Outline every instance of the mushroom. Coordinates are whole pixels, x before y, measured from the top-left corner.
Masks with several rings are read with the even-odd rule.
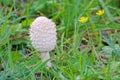
[[[29,30],[30,35],[30,39],[32,44],[34,48],[40,52],[42,54],[40,54],[42,62],[46,61],[46,60],[50,59],[50,57],[49,52],[53,50],[55,48],[57,37],[56,38],[57,33],[56,32],[56,28],[55,28],[56,26],[54,22],[53,22],[49,19],[45,17],[39,17],[35,19],[30,26],[30,32]],[[47,64],[47,67],[52,67],[52,66],[50,61],[49,61],[45,64]]]

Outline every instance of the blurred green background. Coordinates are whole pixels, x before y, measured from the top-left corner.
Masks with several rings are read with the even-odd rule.
[[[0,0],[0,80],[119,80],[120,78],[120,36],[119,30],[120,28],[120,0]],[[51,19],[56,23],[57,33],[58,38],[56,48],[51,53],[51,60],[54,66],[50,69],[46,69],[45,64],[47,62],[41,62],[39,55],[40,53],[33,48],[29,39],[29,27],[32,21],[39,16],[45,16]],[[78,21],[82,16],[88,17],[88,21],[86,23],[82,23]],[[98,11],[102,9],[105,13],[101,16],[96,15],[97,10]]]

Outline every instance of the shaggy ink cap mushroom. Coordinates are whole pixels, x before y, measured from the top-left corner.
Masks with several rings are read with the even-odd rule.
[[[49,53],[49,52],[55,48],[56,44],[57,37],[56,36],[57,32],[56,34],[56,27],[55,29],[56,26],[54,22],[53,22],[49,19],[45,17],[39,17],[35,19],[30,26],[30,39],[32,44],[34,48],[40,52],[41,52],[41,57],[43,62],[44,61],[50,58]],[[51,67],[51,64],[52,63],[48,62],[47,65],[49,67]],[[50,65],[48,65],[48,63],[50,63]]]

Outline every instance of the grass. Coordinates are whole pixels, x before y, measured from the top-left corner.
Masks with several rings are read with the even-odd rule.
[[[27,0],[0,0],[0,80],[119,80],[120,78],[120,29],[120,7],[119,0],[114,0],[116,1],[110,0],[68,0]],[[44,66],[48,61],[43,62],[40,60],[39,55],[40,53],[33,48],[29,39],[29,27],[32,21],[39,16],[45,16],[51,19],[56,23],[57,33],[57,38],[58,38],[56,47],[50,54],[53,67],[49,69]],[[82,16],[88,17],[88,21],[86,23],[82,23],[78,21]],[[102,16],[96,16],[96,12],[102,8],[105,12]]]

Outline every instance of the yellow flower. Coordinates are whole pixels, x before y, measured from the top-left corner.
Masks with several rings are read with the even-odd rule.
[[[81,17],[79,20],[79,22],[84,23],[88,21],[88,17]]]
[[[96,12],[96,15],[100,16],[104,14],[104,10],[98,10],[100,11]]]

